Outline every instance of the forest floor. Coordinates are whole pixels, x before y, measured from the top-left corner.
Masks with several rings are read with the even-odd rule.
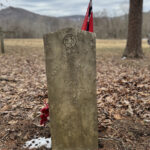
[[[143,42],[143,48],[145,55],[144,59],[135,60],[127,59],[123,60],[121,58],[125,45],[126,40],[97,40],[97,104],[98,110],[99,132],[99,150],[150,150],[150,48],[144,40]],[[6,52],[4,55],[0,54],[0,150],[22,150],[26,141],[36,137],[50,137],[49,128],[47,124],[45,127],[40,126],[40,109],[44,106],[43,101],[48,101],[48,96],[45,71],[44,52],[43,43],[41,39],[10,39],[5,41]],[[40,149],[46,149],[45,147]]]

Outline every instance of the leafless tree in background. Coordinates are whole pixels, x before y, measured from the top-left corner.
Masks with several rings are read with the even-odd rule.
[[[20,9],[13,7],[7,7],[9,8],[3,7],[7,9],[0,10],[0,27],[1,27],[6,31],[15,31],[16,34],[12,35],[11,36],[6,34],[5,37],[8,38],[42,38],[44,33],[53,32],[62,28],[68,27],[72,27],[81,29],[81,26],[83,22],[84,16],[78,16],[62,17],[58,18],[54,17],[43,16],[21,9]],[[119,11],[120,11],[125,15],[119,16],[112,15],[113,17],[108,16],[109,12],[104,9],[96,13],[94,13],[94,31],[96,32],[97,38],[104,39],[126,39],[127,35],[128,25],[128,14],[127,10],[128,10],[127,0],[125,0],[121,3]],[[148,12],[143,14],[143,38],[146,38],[148,33],[150,33],[150,12]],[[4,6],[0,7],[0,8],[4,8],[2,7]],[[136,3],[137,0],[135,0]]]
[[[143,0],[130,0],[129,18],[128,28],[128,32],[127,43],[125,50],[123,54],[123,57],[134,58],[141,58],[143,57],[142,44],[142,20],[143,12],[142,14],[143,4]]]

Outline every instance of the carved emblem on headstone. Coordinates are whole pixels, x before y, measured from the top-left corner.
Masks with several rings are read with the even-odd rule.
[[[76,44],[76,37],[75,36],[71,34],[67,34],[64,38],[63,42],[64,42],[65,47],[68,49],[69,47],[69,49],[74,47]]]

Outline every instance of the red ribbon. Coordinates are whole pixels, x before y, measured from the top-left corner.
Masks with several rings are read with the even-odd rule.
[[[45,101],[45,107],[40,110],[42,114],[40,115],[41,121],[40,120],[40,125],[44,125],[44,127],[47,121],[48,121],[49,113],[49,106]]]

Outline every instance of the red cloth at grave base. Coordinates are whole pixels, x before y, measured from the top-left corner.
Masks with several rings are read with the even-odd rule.
[[[45,107],[40,110],[42,114],[40,116],[41,118],[40,125],[44,125],[45,127],[45,125],[48,120],[47,118],[49,117],[49,105],[45,103]]]
[[[92,32],[94,31],[93,28],[93,17],[92,4],[92,0],[90,0],[86,14],[84,20],[81,30]]]

